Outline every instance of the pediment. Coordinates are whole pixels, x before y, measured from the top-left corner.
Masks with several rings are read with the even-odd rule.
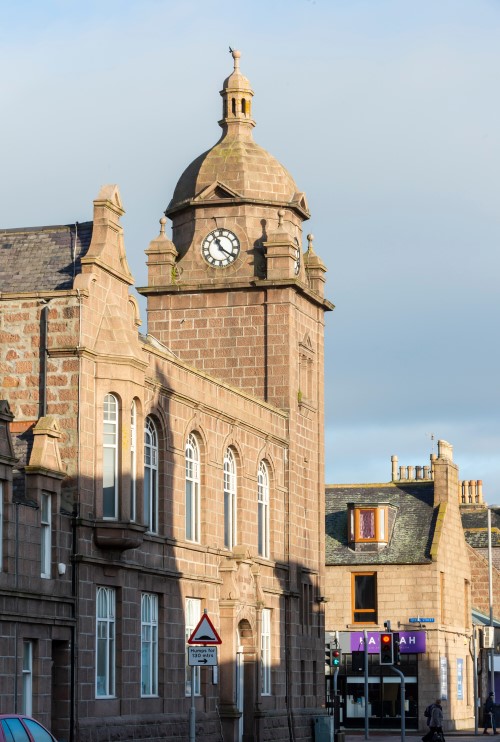
[[[313,352],[313,347],[309,333],[306,333],[300,343],[300,346],[310,352]]]
[[[241,198],[242,196],[219,180],[215,180],[215,181],[198,193],[193,200],[196,201],[205,201],[226,199]]]
[[[304,192],[296,192],[292,198],[291,203],[296,205],[305,213],[309,214],[309,208],[306,196]]]

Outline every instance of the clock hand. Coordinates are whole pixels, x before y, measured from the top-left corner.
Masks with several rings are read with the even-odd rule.
[[[223,247],[218,238],[215,238],[214,241],[220,251],[226,253],[227,255],[231,255],[230,251],[229,251]]]

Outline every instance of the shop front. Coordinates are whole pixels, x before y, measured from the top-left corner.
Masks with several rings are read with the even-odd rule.
[[[379,657],[380,647],[380,634],[376,632],[367,632],[368,654],[368,697],[365,701],[365,676],[363,663],[364,657],[364,636],[362,632],[339,632],[339,644],[342,650],[337,685],[340,704],[340,723],[346,728],[357,729],[365,727],[365,703],[368,707],[369,727],[373,729],[401,729],[401,678],[390,666],[380,665]],[[425,652],[425,631],[416,632],[400,632],[400,663],[396,667],[405,677],[405,699],[404,703],[405,725],[407,729],[418,729],[419,724],[418,711],[418,667],[419,655]]]

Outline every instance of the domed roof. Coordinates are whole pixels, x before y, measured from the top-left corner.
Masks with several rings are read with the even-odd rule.
[[[233,51],[234,71],[225,81],[221,93],[224,103],[223,118],[219,123],[223,130],[222,137],[215,146],[195,159],[181,175],[166,213],[170,214],[199,197],[205,189],[213,186],[226,191],[222,197],[231,197],[245,201],[260,201],[283,205],[290,204],[308,215],[307,206],[291,175],[277,159],[253,141],[252,130],[255,124],[251,117],[251,100],[253,92],[247,79],[239,71],[239,52]]]

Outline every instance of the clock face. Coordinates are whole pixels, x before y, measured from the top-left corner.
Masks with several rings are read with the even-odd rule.
[[[294,271],[295,275],[298,275],[300,270],[301,254],[299,241],[295,237],[296,247],[294,265]]]
[[[204,238],[201,248],[202,254],[207,263],[212,266],[219,267],[225,267],[233,263],[239,255],[240,249],[240,242],[233,232],[224,228],[217,228],[211,232]]]

